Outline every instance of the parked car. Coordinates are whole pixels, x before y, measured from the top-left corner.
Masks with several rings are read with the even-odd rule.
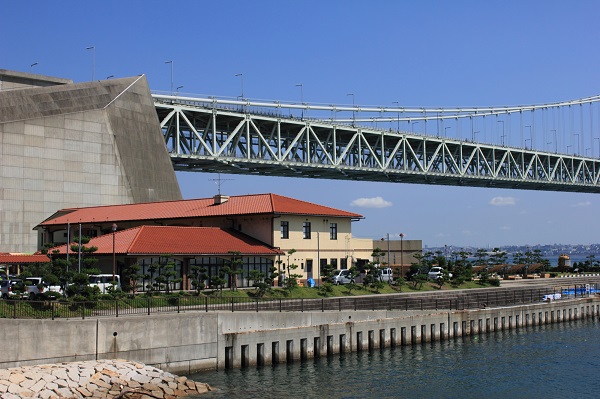
[[[15,278],[9,278],[0,280],[0,294],[3,299],[17,299],[22,291],[22,280]]]
[[[53,286],[48,284],[43,281],[41,277],[29,277],[24,280],[25,288],[22,294],[23,298],[27,298],[32,300],[42,295],[46,292],[51,291],[57,292],[62,294],[62,290],[60,286]]]
[[[348,269],[337,270],[333,277],[333,282],[335,285],[348,284],[352,282],[354,282],[353,281],[350,270]]]
[[[378,268],[377,271],[380,281],[390,283],[394,282],[393,281],[393,271],[391,268],[387,267],[388,268]]]
[[[444,268],[440,267],[435,266],[437,267],[432,267],[428,273],[428,278],[432,280],[436,280],[442,276],[444,272]],[[452,273],[448,273],[448,277],[451,278],[452,278]]]
[[[95,286],[99,288],[101,293],[108,293],[111,286],[112,286],[113,276],[112,274],[101,274],[97,275],[89,275],[89,286]],[[120,279],[120,275],[115,275],[116,285],[115,289],[121,289]]]

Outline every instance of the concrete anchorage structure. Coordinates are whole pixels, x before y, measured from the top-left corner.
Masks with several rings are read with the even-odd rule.
[[[74,207],[121,204],[181,199],[181,194],[158,121],[151,93],[145,76],[80,83],[74,83],[70,80],[5,70],[0,70],[0,252],[35,252],[39,246],[38,233],[32,228],[59,209]]]

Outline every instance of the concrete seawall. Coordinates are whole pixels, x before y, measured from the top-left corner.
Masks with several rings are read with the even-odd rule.
[[[259,365],[291,361],[337,353],[450,339],[456,337],[599,316],[600,310],[600,296],[510,307],[503,307],[455,311],[384,311],[305,312],[301,313],[284,312],[188,313],[91,319],[51,320],[26,320],[0,319],[0,368],[52,363],[119,358],[139,362],[175,373],[190,373],[198,370]]]

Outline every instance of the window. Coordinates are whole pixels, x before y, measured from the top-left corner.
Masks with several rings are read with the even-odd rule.
[[[285,239],[289,239],[289,222],[287,221],[281,221],[280,230],[280,234],[281,234],[280,238]]]
[[[337,266],[337,259],[335,258],[331,258],[330,261],[330,265],[335,269],[339,268]]]
[[[330,240],[337,240],[337,223],[330,223]]]
[[[309,222],[304,222],[303,225],[303,238],[306,239],[311,239],[311,223]]]

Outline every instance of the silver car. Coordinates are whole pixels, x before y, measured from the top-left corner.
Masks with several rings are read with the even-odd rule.
[[[341,269],[343,270],[336,271],[336,272],[333,277],[333,282],[335,285],[348,284],[352,282],[353,280],[349,269]]]

